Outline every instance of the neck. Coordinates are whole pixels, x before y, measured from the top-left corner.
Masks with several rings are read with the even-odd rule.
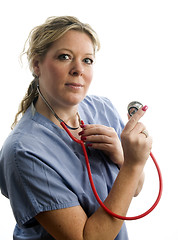
[[[54,111],[57,116],[68,125],[72,128],[78,128],[80,123],[79,122],[78,112],[78,108],[77,106],[67,107],[52,106],[50,105]],[[61,127],[60,123],[54,115],[54,114],[50,109],[49,107],[41,96],[39,96],[37,102],[36,101],[35,107],[37,111],[38,112],[46,117],[60,127]]]

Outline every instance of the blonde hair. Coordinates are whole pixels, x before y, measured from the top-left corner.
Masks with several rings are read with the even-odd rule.
[[[89,24],[85,24],[81,22],[76,18],[71,16],[64,16],[62,17],[51,17],[46,20],[45,23],[34,28],[33,28],[28,37],[23,50],[22,55],[26,54],[28,59],[29,67],[34,77],[33,81],[29,85],[27,92],[20,104],[19,109],[15,117],[14,123],[12,125],[12,129],[16,125],[18,121],[19,115],[23,115],[31,104],[38,96],[37,87],[38,77],[33,72],[33,65],[34,61],[37,57],[41,60],[43,60],[45,56],[49,49],[56,40],[63,36],[66,32],[70,30],[74,30],[86,33],[90,38],[93,44],[94,52],[98,51],[100,48],[100,43],[98,37],[96,33]],[[28,42],[28,47],[27,51],[25,50]]]

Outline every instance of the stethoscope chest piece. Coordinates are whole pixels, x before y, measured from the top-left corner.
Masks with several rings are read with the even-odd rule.
[[[139,108],[143,107],[143,106],[140,102],[136,101],[133,101],[129,103],[128,108],[127,106],[128,113],[131,117],[137,112]]]

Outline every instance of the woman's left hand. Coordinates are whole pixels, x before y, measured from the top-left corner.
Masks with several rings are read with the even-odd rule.
[[[105,126],[103,125],[98,125],[92,124],[90,125],[84,125],[83,127],[83,131],[80,132],[79,135],[83,141],[87,143],[88,141],[88,146],[92,147],[95,149],[101,150],[109,157],[111,161],[118,165],[120,168],[124,162],[123,151],[120,140],[114,128]]]

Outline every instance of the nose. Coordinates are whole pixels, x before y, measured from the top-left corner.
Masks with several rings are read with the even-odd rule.
[[[71,67],[70,71],[70,75],[75,76],[82,76],[84,72],[84,68],[82,64],[83,63],[75,62]]]

